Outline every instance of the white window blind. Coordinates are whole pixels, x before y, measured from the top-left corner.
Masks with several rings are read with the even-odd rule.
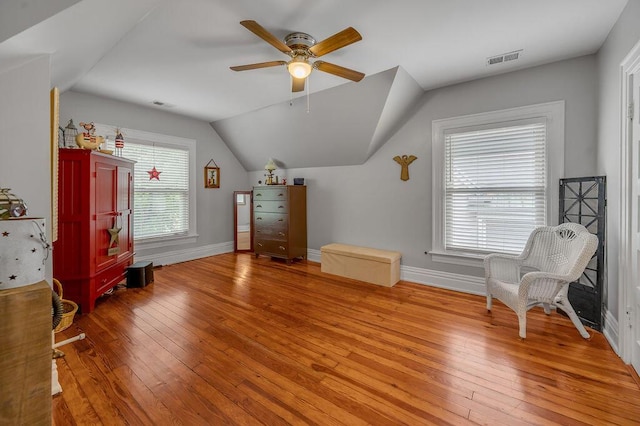
[[[533,229],[546,223],[547,212],[546,199],[546,122],[543,118],[514,125],[510,124],[481,129],[460,131],[451,129],[444,132],[445,167],[444,188],[445,250],[459,251],[520,253]]]
[[[164,146],[157,144],[125,138],[124,156],[137,162],[135,166],[134,179],[134,234],[136,240],[185,235],[189,232],[189,149],[175,146]],[[151,179],[149,173],[154,167],[160,172],[159,180]],[[108,148],[114,150],[113,141],[109,141]]]

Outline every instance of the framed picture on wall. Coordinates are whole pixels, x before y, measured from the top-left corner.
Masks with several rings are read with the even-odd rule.
[[[220,188],[220,168],[218,167],[205,166],[204,171],[204,178],[205,188]]]

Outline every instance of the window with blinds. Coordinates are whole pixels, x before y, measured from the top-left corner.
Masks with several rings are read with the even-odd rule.
[[[124,150],[127,158],[136,161],[134,175],[134,231],[135,239],[139,240],[186,235],[190,230],[189,193],[189,147],[165,146],[144,141],[126,138]],[[154,167],[160,172],[159,179],[150,179],[149,173]],[[115,149],[111,140],[107,145],[109,149]]]
[[[497,252],[520,253],[533,229],[546,223],[546,121],[542,119],[519,123],[468,131],[449,130],[444,133],[445,167],[444,199],[445,203],[445,250],[462,250],[483,253]]]
[[[429,253],[434,261],[460,265],[481,267],[484,256],[488,253],[520,254],[532,230],[538,226],[552,225],[558,216],[558,180],[564,175],[564,100],[435,120],[432,123],[433,210],[432,247]]]

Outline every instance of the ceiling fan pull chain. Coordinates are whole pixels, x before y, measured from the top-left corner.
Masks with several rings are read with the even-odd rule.
[[[308,76],[306,80],[307,80],[306,84],[307,98],[307,111],[305,112],[309,113],[310,111],[310,87],[310,76]]]
[[[293,106],[293,93],[294,92],[290,91],[290,106]],[[290,87],[292,86],[293,82],[293,78],[294,77],[290,76]]]

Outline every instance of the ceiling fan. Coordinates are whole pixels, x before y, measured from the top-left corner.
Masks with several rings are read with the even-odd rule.
[[[282,52],[290,56],[291,61],[273,61],[230,67],[233,71],[242,71],[277,66],[286,65],[292,79],[292,92],[304,91],[305,81],[313,69],[315,69],[357,82],[363,79],[365,74],[351,69],[323,61],[309,62],[313,58],[317,58],[363,39],[355,28],[349,27],[318,43],[313,37],[308,34],[300,32],[289,33],[284,39],[284,43],[255,21],[251,20],[240,21],[243,26]]]

